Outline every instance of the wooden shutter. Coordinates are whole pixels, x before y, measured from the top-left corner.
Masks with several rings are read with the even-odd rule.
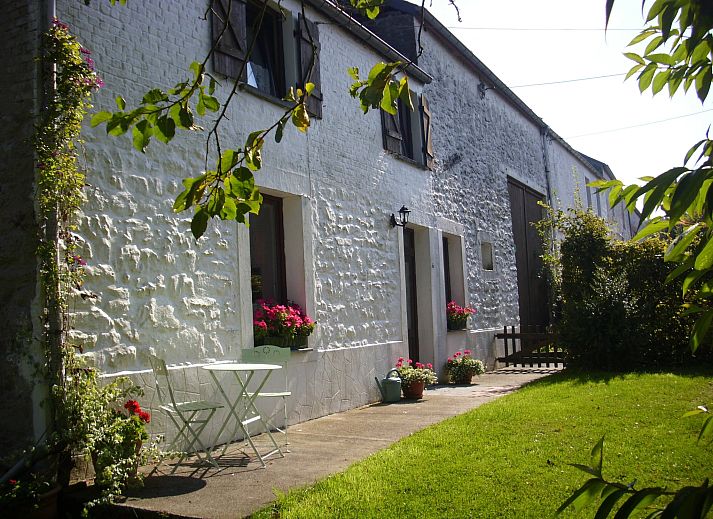
[[[431,111],[427,100],[425,94],[421,94],[422,133],[423,153],[425,161],[425,165],[430,169],[433,169],[434,165],[434,157],[431,132]]]
[[[319,31],[317,25],[304,17],[300,13],[298,18],[299,34],[300,78],[300,87],[303,89],[305,84],[309,82],[314,83],[315,87],[307,101],[307,108],[309,113],[315,117],[322,118],[322,98],[320,68],[320,57],[321,47],[319,41]],[[316,52],[313,53],[313,42],[316,47]]]
[[[229,77],[245,81],[247,76],[246,71],[242,68],[245,60],[247,48],[246,4],[244,0],[215,0],[212,5],[211,21],[213,43],[223,33],[216,47],[213,57],[213,65],[214,71]],[[243,69],[243,75],[239,77],[241,69]],[[226,28],[226,20],[228,23]]]
[[[402,155],[402,142],[403,140],[401,134],[398,111],[396,115],[390,114],[384,110],[380,110],[382,121],[383,147],[387,150]]]

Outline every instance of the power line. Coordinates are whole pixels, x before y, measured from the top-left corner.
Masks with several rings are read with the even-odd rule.
[[[516,27],[473,27],[451,26],[446,26],[446,28],[451,29],[473,30],[494,31],[538,31],[547,32],[554,31],[552,32],[561,31],[595,31],[599,32],[620,31],[635,31],[639,32],[643,29],[641,27],[637,28],[577,28],[538,28]]]
[[[597,79],[615,77],[623,76],[627,73],[620,73],[616,74],[613,74],[596,76],[564,80],[549,82],[531,84],[527,84],[508,87],[512,89],[515,88],[521,88],[537,86],[541,86],[558,84],[576,82]]]
[[[682,115],[660,120],[623,127],[616,128],[612,129],[589,133],[566,137],[565,136],[565,140],[583,137],[616,132],[618,131],[641,127],[657,124],[683,118],[699,115],[708,112],[712,112],[713,108],[698,112]]]

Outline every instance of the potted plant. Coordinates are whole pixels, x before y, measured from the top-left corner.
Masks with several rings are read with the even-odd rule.
[[[414,363],[411,359],[406,360],[402,357],[398,357],[395,367],[398,371],[401,379],[401,386],[403,393],[405,399],[421,399],[426,385],[434,384],[437,380],[435,373],[432,369],[432,364],[423,364],[419,362]]]
[[[307,338],[314,330],[316,323],[296,304],[281,305],[272,303],[264,300],[260,300],[254,312],[253,321],[255,344],[256,346],[268,344],[283,347],[289,347],[295,349],[307,346]]]
[[[42,474],[30,473],[16,479],[9,479],[0,485],[0,509],[14,517],[22,517],[26,519],[49,519],[57,516],[57,499],[61,487]]]
[[[484,363],[480,360],[472,358],[470,350],[467,349],[462,352],[458,351],[451,357],[447,358],[446,369],[450,382],[456,384],[470,384],[473,376],[482,374],[485,370]]]
[[[143,442],[149,438],[144,425],[150,422],[150,414],[142,410],[138,402],[130,399],[125,402],[122,409],[111,409],[104,428],[101,429],[93,445],[92,458],[95,471],[95,484],[104,487],[114,484],[117,479],[124,484],[136,479],[138,466],[140,461],[140,453]]]
[[[450,301],[447,305],[447,326],[448,330],[463,330],[467,328],[467,321],[469,316],[474,314],[478,311],[474,307],[458,305],[455,301]]]

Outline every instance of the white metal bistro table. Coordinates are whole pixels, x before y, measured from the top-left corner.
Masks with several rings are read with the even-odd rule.
[[[209,372],[215,384],[228,406],[228,413],[216,436],[218,439],[233,417],[236,423],[231,437],[234,438],[240,430],[264,468],[266,458],[277,453],[284,457],[283,453],[274,438],[268,426],[261,416],[255,404],[256,397],[266,383],[273,371],[282,369],[282,366],[274,364],[242,363],[221,363],[219,364],[211,364],[201,367]],[[260,423],[264,428],[272,445],[273,449],[265,454],[261,454],[253,442],[246,426],[255,422]],[[232,373],[239,389],[236,395],[228,395],[217,377],[216,373]],[[248,387],[254,377],[258,387],[254,390],[248,391]],[[227,442],[221,454],[225,453]]]

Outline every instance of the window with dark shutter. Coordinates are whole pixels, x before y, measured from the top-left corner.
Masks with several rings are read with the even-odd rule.
[[[433,170],[434,162],[434,156],[431,132],[431,111],[425,94],[421,94],[422,131],[423,141],[422,139],[423,149],[423,153],[426,167]]]
[[[245,59],[247,48],[246,15],[246,3],[242,0],[216,0],[212,5],[212,40],[217,43],[213,57],[213,65],[215,72],[237,79],[243,69],[241,80],[245,81],[247,77],[243,65]]]
[[[383,144],[385,149],[397,154],[403,154],[402,149],[402,141],[401,128],[398,113],[394,115],[388,113],[380,109],[382,120]]]
[[[303,88],[306,83],[313,83],[315,87],[307,101],[307,108],[309,113],[315,117],[322,118],[322,98],[320,68],[320,53],[321,49],[319,41],[319,31],[317,25],[304,17],[300,13],[298,18],[299,36],[300,80],[299,87]]]

